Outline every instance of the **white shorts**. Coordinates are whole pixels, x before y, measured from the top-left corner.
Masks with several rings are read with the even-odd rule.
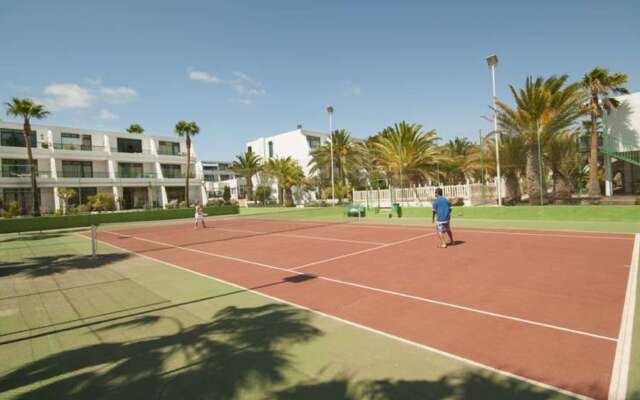
[[[201,221],[205,220],[204,219],[204,215],[195,215],[195,218],[196,222]]]

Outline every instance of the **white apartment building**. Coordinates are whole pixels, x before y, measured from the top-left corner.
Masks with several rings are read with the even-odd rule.
[[[77,196],[69,201],[71,205],[84,204],[89,196],[99,193],[108,193],[114,196],[118,209],[129,209],[149,207],[166,207],[185,199],[186,145],[184,140],[178,137],[168,137],[41,125],[32,125],[31,142],[33,156],[37,165],[37,180],[41,198],[42,212],[49,213],[62,207],[62,202],[58,196],[58,188],[74,188]],[[5,206],[15,200],[26,213],[31,208],[31,189],[22,123],[0,122],[0,196]],[[192,145],[192,177],[189,190],[190,202],[206,201],[206,192],[203,185],[202,168],[198,168],[195,152]]]
[[[604,159],[605,173],[605,190],[607,197],[616,194],[640,194],[640,92],[615,98],[619,101],[619,106],[603,118],[606,132],[601,148]]]
[[[309,163],[311,160],[310,151],[328,142],[330,136],[326,133],[306,130],[299,125],[297,129],[271,136],[258,138],[246,144],[247,150],[250,149],[255,153],[261,156],[264,162],[271,158],[282,158],[290,156],[297,161],[303,169],[307,176],[310,170]]]
[[[307,130],[298,125],[297,129],[267,137],[261,137],[247,143],[246,148],[251,150],[262,158],[265,162],[272,158],[285,158],[290,156],[300,164],[307,177],[310,173],[311,150],[329,142],[329,134],[321,132]],[[298,202],[302,202],[316,199],[316,193],[298,193],[297,197],[294,193],[294,199]],[[269,182],[272,188],[272,197],[277,198],[278,185],[274,180]],[[253,181],[254,188],[268,182],[260,182],[261,176],[254,176]]]
[[[229,168],[232,163],[231,161],[201,161],[204,183],[209,198],[222,198],[224,189],[227,185],[230,189],[232,199],[237,200],[245,196],[245,190],[244,179],[238,176],[232,171]]]

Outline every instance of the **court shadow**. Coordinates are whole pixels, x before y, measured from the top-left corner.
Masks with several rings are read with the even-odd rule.
[[[28,242],[49,239],[58,238],[66,235],[61,234],[44,234],[40,235],[34,234],[30,234],[26,235],[16,235],[12,237],[0,238],[0,244],[5,243],[9,243],[22,241],[26,241]]]
[[[0,278],[20,274],[30,277],[38,277],[56,274],[62,274],[70,270],[91,269],[98,268],[121,261],[122,261],[132,256],[127,253],[113,253],[109,254],[100,254],[95,257],[88,255],[81,256],[70,254],[64,254],[52,256],[48,256],[30,257],[21,262],[15,263],[0,262]]]
[[[11,395],[15,399],[85,399],[108,398],[189,399],[193,398],[234,399],[243,391],[285,384],[285,372],[292,368],[293,359],[285,350],[296,343],[307,342],[321,335],[321,331],[310,324],[311,313],[280,304],[269,304],[255,307],[228,307],[216,313],[209,321],[192,324],[185,322],[195,320],[188,312],[165,315],[146,315],[93,329],[97,343],[72,349],[45,357],[16,369],[0,378],[0,392]],[[100,337],[121,338],[121,342],[102,342]]]
[[[456,400],[479,399],[505,400],[509,399],[542,400],[557,398],[558,393],[530,385],[525,382],[488,372],[482,372],[477,370],[451,374],[432,380],[393,380],[389,379],[356,381],[341,377],[326,381],[302,383],[273,393],[265,398],[280,400],[322,400],[326,399],[341,400],[435,400],[445,399]]]
[[[449,245],[452,246],[457,246],[462,245],[466,242],[465,241],[459,240],[454,240],[453,244]]]

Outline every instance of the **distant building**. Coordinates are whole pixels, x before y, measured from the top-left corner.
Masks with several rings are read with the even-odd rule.
[[[284,158],[290,156],[297,161],[308,176],[310,169],[308,165],[311,160],[310,152],[314,149],[328,142],[329,135],[325,133],[307,130],[300,127],[294,130],[266,137],[262,137],[249,142],[246,145],[248,149],[261,156],[264,161],[274,158]]]
[[[306,130],[299,126],[294,130],[266,137],[261,137],[251,141],[246,144],[247,150],[251,150],[258,155],[266,162],[270,159],[291,157],[299,163],[303,170],[306,176],[310,176],[310,168],[309,164],[312,158],[310,154],[312,150],[324,144],[328,143],[329,137],[328,133]],[[265,182],[263,177],[255,176],[253,179],[254,190],[259,184],[269,183],[272,188],[272,196],[277,199],[277,182],[270,180]],[[294,192],[294,197],[298,203],[308,200],[315,200],[317,194],[311,193]]]
[[[601,148],[605,165],[606,195],[610,196],[614,194],[640,194],[640,92],[615,98],[620,102],[618,107],[609,114],[604,117],[605,134]]]
[[[209,198],[222,198],[225,185],[230,188],[231,198],[236,200],[245,196],[245,192],[244,179],[238,176],[232,171],[229,168],[232,162],[228,161],[201,161],[205,188]]]
[[[61,209],[63,204],[57,194],[60,188],[75,188],[76,196],[70,200],[70,205],[74,206],[86,203],[88,196],[103,192],[114,196],[118,209],[129,209],[149,207],[166,207],[185,199],[185,178],[187,162],[185,140],[181,138],[74,128],[45,125],[32,125],[31,146],[37,169],[37,180],[41,201],[41,211],[46,213]],[[32,204],[32,195],[22,123],[0,122],[0,197],[5,207],[15,201],[25,213],[30,211]],[[196,153],[191,147],[191,176],[189,192],[191,202],[206,200],[206,194],[203,189],[202,171],[196,167]]]

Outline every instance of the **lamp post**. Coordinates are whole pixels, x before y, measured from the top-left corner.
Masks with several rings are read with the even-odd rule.
[[[330,176],[331,180],[332,200],[332,207],[336,206],[335,205],[335,195],[334,172],[333,139],[333,112],[334,110],[332,106],[328,106],[326,109],[329,117],[329,122],[330,144]]]
[[[496,92],[495,73],[496,67],[498,63],[498,59],[497,55],[493,54],[486,58],[487,63],[491,70],[492,78],[492,101],[494,114],[493,117],[494,129],[494,133],[496,149],[496,170],[497,174],[496,181],[496,187],[498,198],[498,205],[502,207],[501,179],[501,175],[499,153],[499,148],[500,142],[499,137],[497,120],[496,103]]]

